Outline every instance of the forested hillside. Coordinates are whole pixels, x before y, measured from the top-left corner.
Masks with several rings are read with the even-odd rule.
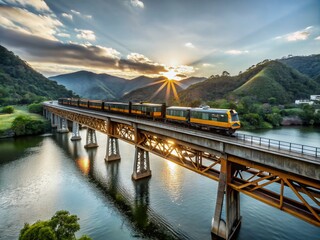
[[[315,80],[320,84],[320,54],[313,54],[315,55],[307,56],[294,56],[277,60],[280,62],[284,63],[289,66],[293,68],[306,75]]]
[[[72,91],[67,90],[64,86],[60,85],[53,81],[48,80],[48,79],[33,69],[24,61],[19,58],[2,46],[0,44],[0,105],[17,104],[26,104],[38,101],[49,99],[56,99],[62,96],[69,97],[73,96]]]
[[[250,68],[246,71],[236,76],[213,76],[204,82],[193,85],[179,94],[184,103],[189,102],[195,99],[199,99],[203,101],[210,101],[224,98],[233,99],[239,99],[246,96],[250,96],[260,102],[268,102],[269,97],[275,98],[277,103],[283,104],[288,103],[292,103],[296,99],[308,99],[313,94],[320,94],[320,84],[314,80],[292,68],[278,61],[265,61]]]

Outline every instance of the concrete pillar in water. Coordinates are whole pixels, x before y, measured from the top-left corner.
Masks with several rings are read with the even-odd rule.
[[[121,159],[119,149],[118,139],[117,138],[108,136],[107,143],[106,152],[105,161],[109,162],[110,161],[114,161],[119,160]]]
[[[136,146],[135,148],[135,152],[134,167],[132,177],[135,181],[136,180],[143,178],[152,176],[151,175],[151,173],[149,159],[149,152],[143,149]]]
[[[59,133],[65,133],[69,132],[67,125],[67,120],[65,118],[59,117],[58,116],[58,120],[57,131]]]
[[[98,147],[97,141],[96,134],[95,130],[88,128],[87,130],[86,141],[86,145],[83,147],[88,148],[94,148]]]
[[[79,131],[79,123],[78,123],[74,121],[73,120],[72,127],[72,134],[71,141],[74,141],[81,140],[81,137]]]
[[[53,113],[51,113],[51,126],[52,128],[56,128],[57,126],[57,119],[55,114]]]
[[[216,206],[214,216],[212,222],[212,228],[211,232],[216,235],[224,239],[231,239],[236,232],[239,228],[241,222],[240,209],[240,196],[239,192],[235,190],[228,186],[228,183],[231,182],[232,177],[235,170],[232,166],[232,163],[227,161],[226,159],[221,159],[221,168],[220,172],[218,188]],[[226,214],[226,218],[224,221],[221,217],[222,212],[223,208],[223,204],[224,196],[226,197],[226,204],[225,208]]]

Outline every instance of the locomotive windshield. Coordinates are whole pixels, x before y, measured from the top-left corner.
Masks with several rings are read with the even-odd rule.
[[[235,114],[231,114],[231,117],[232,121],[239,121],[239,118],[237,113],[233,113]]]

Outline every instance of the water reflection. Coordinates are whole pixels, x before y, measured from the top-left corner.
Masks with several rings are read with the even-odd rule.
[[[184,236],[184,234],[180,233],[173,228],[168,230],[169,224],[160,216],[150,209],[149,183],[150,179],[142,179],[138,181],[132,181],[133,187],[133,194],[127,190],[125,186],[122,185],[119,172],[121,161],[105,162],[98,153],[99,148],[95,149],[84,149],[83,145],[84,143],[80,141],[69,141],[68,134],[56,134],[55,138],[59,146],[64,149],[67,153],[74,161],[77,167],[83,175],[88,177],[90,182],[94,184],[97,189],[110,201],[114,204],[117,208],[130,222],[139,233],[135,233],[135,237],[147,237],[159,239],[175,239],[180,238],[177,236]],[[174,181],[175,176],[179,176],[173,172],[176,171],[172,170],[171,174],[173,178],[169,181]],[[171,165],[172,169],[176,169],[176,166]]]

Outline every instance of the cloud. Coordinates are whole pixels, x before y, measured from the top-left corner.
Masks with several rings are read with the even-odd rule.
[[[280,36],[278,36],[274,39],[278,40],[282,40],[283,39],[290,42],[295,41],[307,40],[311,34],[313,27],[311,26],[308,27],[302,30],[287,34]]]
[[[79,33],[76,36],[78,37],[76,38],[83,39],[91,41],[95,41],[96,39],[95,33],[94,32],[90,30],[79,29],[75,28],[77,29],[73,29],[77,32]]]
[[[314,39],[319,41],[320,40],[320,36],[319,36]]]
[[[80,12],[73,10],[71,10],[72,13],[76,15],[79,15],[80,17],[81,13]]]
[[[17,30],[21,32],[26,33],[53,40],[56,39],[54,35],[59,32],[59,28],[63,26],[63,24],[51,14],[42,15],[40,14],[38,15],[27,10],[14,7],[0,6],[0,26],[10,29]]]
[[[185,42],[184,46],[190,48],[195,48],[195,46],[190,42],[186,43]]]
[[[59,33],[55,35],[57,35],[57,36],[66,38],[70,38],[70,34],[64,33]]]
[[[211,67],[215,65],[208,63],[207,63],[203,63],[202,66],[205,67]]]
[[[240,51],[242,50],[238,50],[232,49],[234,50],[229,50],[224,53],[226,53],[232,55],[237,55],[246,54],[250,52],[248,50]]]
[[[22,6],[24,7],[29,6],[33,8],[38,11],[42,12],[43,11],[47,12],[51,12],[51,11],[48,6],[44,0],[3,0],[3,2],[13,5],[18,6]]]
[[[144,3],[142,1],[138,0],[130,0],[131,5],[138,8],[142,8],[143,10],[144,6]]]
[[[163,66],[153,62],[149,59],[140,54],[130,54],[128,59],[122,59],[119,52],[115,50],[115,49],[92,45],[84,45],[73,43],[64,43],[54,40],[45,39],[38,36],[26,34],[21,32],[4,28],[0,25],[0,44],[2,45],[9,46],[25,53],[30,57],[25,60],[46,63],[54,63],[59,65],[78,66],[85,68],[103,69],[104,71],[109,70],[118,70],[136,72],[142,74],[158,74],[167,71]]]
[[[65,18],[72,20],[73,20],[73,15],[65,13],[60,14]]]
[[[75,10],[71,10],[71,13],[77,16],[89,19],[92,19],[92,15],[88,15],[82,14],[79,12]]]

